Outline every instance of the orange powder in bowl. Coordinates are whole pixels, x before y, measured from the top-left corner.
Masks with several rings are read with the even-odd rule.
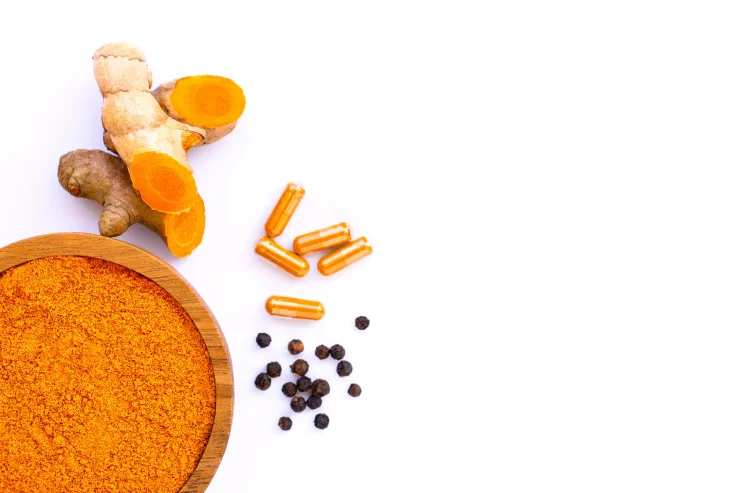
[[[215,415],[215,384],[211,362],[205,343],[190,317],[172,296],[151,280],[117,264],[93,258],[68,256],[43,258],[19,265],[0,274],[0,492],[88,493],[99,492],[177,493],[196,467],[208,441]]]

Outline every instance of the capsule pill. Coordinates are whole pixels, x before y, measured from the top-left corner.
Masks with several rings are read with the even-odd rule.
[[[364,236],[345,245],[321,258],[318,263],[318,269],[320,273],[327,276],[333,274],[366,256],[372,253],[372,248],[367,242]]]
[[[321,302],[288,297],[278,296],[271,296],[266,302],[266,310],[270,315],[311,320],[319,320],[324,316],[325,310]]]
[[[303,255],[313,252],[336,247],[351,241],[351,230],[347,223],[342,222],[319,230],[296,237],[293,243],[293,251],[299,255]]]
[[[294,183],[289,183],[278,201],[265,224],[265,231],[268,237],[274,238],[281,235],[303,197],[306,191],[299,185]]]
[[[310,267],[307,261],[294,253],[284,248],[269,237],[265,236],[258,243],[255,248],[256,253],[296,277],[304,277],[309,271]]]

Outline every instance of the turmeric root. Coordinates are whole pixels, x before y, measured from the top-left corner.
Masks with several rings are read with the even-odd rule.
[[[143,53],[133,46],[123,43],[108,44],[98,50],[93,57],[95,77],[103,98],[102,118],[104,129],[109,133],[110,141],[129,168],[134,187],[140,192],[142,198],[149,206],[158,211],[176,213],[187,211],[193,204],[197,195],[197,189],[182,141],[190,130],[184,125],[168,117],[150,93],[151,77]]]
[[[216,76],[203,75],[183,78],[166,83],[151,92],[164,111],[173,119],[191,125],[193,132],[187,135],[187,140],[182,143],[186,151],[195,146],[214,143],[232,132],[246,106],[246,101],[242,89],[230,79]],[[109,133],[105,131],[103,139],[106,148],[115,153],[117,152]],[[216,126],[208,127],[209,123]]]
[[[245,101],[243,93],[237,85],[228,79],[212,76],[189,77],[166,85],[157,94],[166,111],[151,92],[151,76],[144,55],[138,48],[126,43],[115,43],[102,46],[93,56],[95,77],[104,99],[102,117],[106,147],[117,152],[128,167],[133,185],[139,192],[143,201],[155,210],[170,213],[186,212],[195,204],[198,194],[191,168],[186,159],[186,152],[194,146],[217,140],[230,132],[244,109]],[[187,123],[191,121],[198,123],[200,127]]]
[[[59,159],[58,176],[61,185],[72,195],[93,200],[104,207],[99,219],[99,230],[101,235],[113,237],[123,234],[131,225],[139,223],[153,231],[165,240],[171,253],[178,257],[187,256],[201,243],[205,227],[205,207],[199,194],[189,211],[181,214],[167,214],[154,210],[143,201],[133,186],[125,164],[122,159],[99,150],[77,150],[66,154]]]

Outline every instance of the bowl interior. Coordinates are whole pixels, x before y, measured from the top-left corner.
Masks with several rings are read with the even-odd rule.
[[[0,272],[29,261],[52,256],[81,256],[98,258],[124,266],[154,281],[167,291],[187,312],[199,331],[207,347],[212,364],[216,388],[216,409],[213,427],[207,444],[199,463],[180,491],[182,493],[203,493],[213,477],[225,451],[231,428],[233,413],[233,376],[229,352],[224,336],[215,318],[197,292],[167,263],[143,249],[115,239],[84,233],[59,233],[29,238],[0,248]]]

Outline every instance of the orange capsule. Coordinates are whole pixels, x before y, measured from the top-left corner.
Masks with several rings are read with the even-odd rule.
[[[319,320],[324,316],[325,310],[321,302],[281,296],[272,296],[266,300],[266,310],[270,315],[313,320]]]
[[[293,251],[300,255],[335,247],[345,244],[351,240],[351,232],[350,227],[343,222],[338,224],[296,237],[293,244]]]
[[[364,236],[345,245],[321,258],[318,263],[318,269],[321,274],[328,276],[344,268],[366,256],[372,253],[372,248],[367,242]]]
[[[307,261],[294,253],[284,248],[269,237],[265,236],[258,243],[254,249],[257,254],[283,269],[294,276],[299,277],[305,276],[309,271],[310,267]]]
[[[293,183],[289,183],[278,201],[265,224],[265,231],[268,236],[273,238],[281,235],[304,195],[305,191],[300,185]]]

